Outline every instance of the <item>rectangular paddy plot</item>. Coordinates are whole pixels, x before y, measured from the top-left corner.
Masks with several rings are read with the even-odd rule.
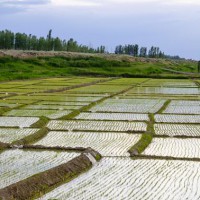
[[[51,119],[57,119],[62,117],[71,113],[73,111],[65,110],[66,111],[58,110],[41,110],[43,109],[37,110],[28,110],[22,109],[16,110],[18,109],[14,110],[16,109],[10,111],[3,115],[10,116],[27,117],[38,117],[43,116],[47,117]]]
[[[0,161],[1,165],[0,170],[0,189],[27,178],[35,174],[39,173],[68,162],[70,160],[79,155],[80,154],[74,153],[61,152],[45,151],[34,151],[12,150],[8,150],[0,154]]]
[[[5,102],[0,102],[0,107],[5,107],[14,108],[20,106],[22,104],[17,104],[5,103],[7,102],[3,103]]]
[[[19,84],[14,85],[10,85],[5,83],[1,83],[0,88],[0,92],[2,88],[3,89],[7,89],[23,86]]]
[[[142,84],[142,86],[146,86],[149,87],[147,86],[162,87],[177,87],[186,88],[195,87],[193,88],[197,87],[195,83],[189,80],[182,80],[178,79],[180,80],[174,79],[152,79]]]
[[[0,142],[9,143],[11,143],[18,140],[23,139],[23,138],[33,134],[37,132],[38,131],[40,130],[38,129],[12,129],[0,128]]]
[[[50,105],[65,106],[84,106],[89,104],[91,102],[67,102],[53,101],[41,101],[36,104],[41,105]]]
[[[129,113],[154,113],[158,111],[164,105],[165,101],[166,100],[154,99],[109,99],[105,101],[90,109],[91,112],[119,112],[124,113],[122,112]]]
[[[78,88],[69,90],[68,92],[71,93],[69,92],[78,93],[91,93],[95,94],[102,93],[113,93],[120,92],[128,88],[128,86],[118,85],[109,85],[98,84],[94,85],[85,87]]]
[[[21,104],[31,104],[39,101],[35,100],[22,100],[8,99],[2,99],[1,101],[0,99],[0,103],[13,104],[18,104],[16,105]]]
[[[155,124],[154,127],[155,133],[156,135],[160,135],[175,136],[183,136],[196,137],[200,137],[200,125],[180,124]]]
[[[142,99],[157,99],[174,100],[181,100],[185,99],[190,100],[196,101],[194,100],[199,100],[199,96],[197,95],[191,95],[187,96],[181,95],[170,95],[154,94],[124,94],[117,96],[121,99],[137,99],[135,98]]]
[[[82,113],[76,117],[74,118],[76,119],[93,120],[109,120],[116,121],[114,120],[123,121],[149,121],[148,115],[146,114],[139,114],[123,113],[88,113],[84,112],[86,113]]]
[[[127,94],[155,94],[172,95],[200,95],[200,89],[198,88],[176,88],[160,87],[137,87],[135,88],[134,88],[128,91]]]
[[[184,124],[189,123],[199,123],[200,125],[200,115],[183,115],[167,114],[157,114],[159,115],[155,115],[155,120],[156,122],[165,123],[186,123]]]
[[[62,86],[64,86],[65,87],[73,84],[70,83],[68,82],[74,79],[70,78],[69,79],[61,80],[57,79],[59,80],[56,80],[52,79],[54,80],[48,79],[49,80],[46,79],[41,82],[41,83],[35,85],[46,86],[59,86],[57,87]]]
[[[109,80],[109,78],[95,78],[81,77],[74,77],[76,78],[65,80],[67,81],[62,80],[64,81],[55,80],[54,82],[67,83],[73,85],[81,84],[90,83],[97,81],[104,80]],[[49,79],[51,82],[53,81]]]
[[[173,106],[200,106],[200,101],[190,101],[184,100],[181,100],[177,101],[171,101],[170,105]]]
[[[167,138],[154,138],[151,144],[147,147],[143,153],[143,155],[160,156],[165,157],[167,156],[181,158],[199,158],[200,156],[199,145],[200,147],[200,139],[195,138],[193,139],[187,139]]]
[[[62,89],[65,87],[63,86],[64,87],[60,86],[48,86],[44,87],[46,86],[40,86],[42,87],[35,85],[34,86],[22,87],[16,89],[18,90],[14,91],[18,93],[23,93],[23,92],[24,91],[28,91],[29,89],[29,92],[24,92],[25,93],[29,93],[32,92],[36,93],[41,92],[53,90],[57,90]]]
[[[56,199],[63,200],[69,199],[78,200],[82,199],[87,200],[91,199],[114,200],[128,200],[132,199],[139,200],[143,199],[150,200],[181,200],[185,199],[190,200],[196,200],[200,198],[200,191],[199,187],[200,183],[200,163],[198,162],[179,161],[159,160],[132,160],[129,158],[103,158],[100,162],[95,165],[91,170],[80,176],[76,179],[57,188],[40,198],[40,200]]]
[[[71,105],[30,105],[23,107],[23,109],[38,110],[72,110],[81,108],[83,106]]]
[[[5,97],[7,95],[3,93],[1,95],[0,93],[0,97]],[[1,90],[0,89],[0,91],[1,91]]]
[[[17,96],[11,97],[8,99],[24,100],[36,100],[51,101],[55,101],[68,102],[66,101],[73,102],[93,102],[101,99],[103,97],[87,97],[73,96],[61,95],[63,96],[58,95],[54,96],[55,95],[43,96],[39,96],[28,95],[26,96]]]
[[[180,114],[199,114],[200,116],[200,101],[172,101],[168,106],[163,113]]]
[[[21,128],[25,127],[29,127],[33,124],[37,122],[40,119],[36,117],[0,117],[0,127],[21,127]]]
[[[103,156],[129,156],[128,150],[139,140],[140,136],[136,134],[118,133],[92,132],[57,132],[53,131],[55,132],[49,132],[48,135],[35,144],[37,145],[52,146],[76,147],[86,147],[84,148],[90,147],[98,151]]]
[[[66,91],[51,93],[36,93],[32,95],[37,96],[63,96],[63,95],[71,97],[106,97],[110,95],[108,94],[98,94],[84,93],[85,94],[81,93],[69,93],[67,89]]]
[[[104,83],[100,83],[100,84],[113,85],[134,85],[139,84],[149,79],[143,78],[118,78],[120,79],[116,79],[109,81],[108,81]]]
[[[42,89],[37,89],[23,88],[12,88],[8,89],[1,89],[2,92],[15,93],[22,94],[33,93],[34,92],[35,93],[43,91]]]
[[[146,123],[142,122],[129,122],[103,121],[89,121],[73,120],[63,121],[53,120],[49,122],[47,126],[50,130],[67,130],[74,131],[72,130],[89,131],[102,131],[121,132],[134,132],[139,131],[137,132],[142,132],[146,131],[147,125]]]

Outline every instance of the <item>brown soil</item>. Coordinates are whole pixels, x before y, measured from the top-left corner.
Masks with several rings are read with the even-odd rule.
[[[6,143],[0,142],[0,150],[2,150],[8,148],[9,148],[10,145]]]
[[[61,146],[48,147],[40,145],[23,145],[23,149],[29,149],[44,150],[55,150],[53,151],[57,150],[60,151],[58,150],[63,151],[78,151],[82,152],[87,150],[86,148],[80,147],[73,147],[75,148],[71,147],[59,147]]]

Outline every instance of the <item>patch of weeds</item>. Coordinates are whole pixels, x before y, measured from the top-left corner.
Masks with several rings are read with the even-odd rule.
[[[38,198],[51,191],[57,187],[65,183],[70,181],[78,176],[92,168],[92,164],[90,160],[83,154],[81,154],[81,155],[73,159],[66,163],[65,163],[53,168],[32,176],[25,179],[0,190],[0,199],[34,199]]]
[[[147,130],[147,132],[153,135],[155,134],[154,127],[155,121],[154,114],[153,113],[149,113],[148,115],[150,120],[148,123]]]
[[[168,106],[170,104],[171,100],[167,100],[164,104],[156,114],[162,114]]]
[[[69,120],[73,119],[80,114],[80,110],[75,110],[73,111],[69,114],[58,119],[59,120]]]
[[[140,139],[134,146],[130,148],[128,152],[130,153],[130,156],[135,156],[140,154],[149,146],[153,139],[154,134],[155,134],[154,128],[155,118],[154,120],[154,115],[153,113],[149,113],[149,120],[147,128],[147,132],[143,134],[142,135]]]
[[[11,144],[18,145],[23,145],[30,144],[34,143],[38,141],[44,137],[48,134],[49,130],[47,127],[44,127],[42,128],[38,131],[35,133],[24,138],[14,142]]]
[[[0,108],[0,116],[1,116],[5,113],[11,110],[11,108],[7,107],[4,107]]]
[[[40,121],[38,121],[30,126],[32,127],[30,128],[41,128],[47,125],[47,124],[50,120],[50,119],[44,116],[41,116],[39,120]]]
[[[142,134],[142,135],[139,141],[132,147],[131,148],[128,152],[130,153],[130,156],[132,156],[140,154],[147,148],[152,141],[153,137],[153,135],[149,133],[146,133]]]

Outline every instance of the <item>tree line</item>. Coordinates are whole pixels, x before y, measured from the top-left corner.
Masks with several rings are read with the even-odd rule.
[[[28,35],[24,33],[15,33],[9,30],[2,30],[4,31],[0,31],[0,49],[5,49],[26,50],[49,51],[68,51],[73,52],[96,53],[108,53],[104,45],[102,45],[96,48],[93,48],[86,45],[78,44],[78,42],[72,38],[68,40],[63,40],[58,37],[52,37],[52,30],[49,30],[49,31],[46,37],[38,37],[34,35],[30,34]],[[140,48],[138,44],[131,45],[133,44],[130,44],[126,45],[120,45],[116,46],[115,50],[115,54],[124,54],[131,55],[137,57],[163,58],[180,59],[180,57],[178,56],[172,56],[166,55],[161,51],[159,47],[156,47],[152,46],[148,51],[147,47],[141,47]]]
[[[148,51],[147,47],[141,47],[140,49],[138,44],[133,45],[129,44],[127,45],[120,45],[116,46],[115,50],[115,54],[123,54],[132,55],[136,57],[142,57],[159,58],[164,58],[165,56],[164,52],[161,51],[159,47],[156,47],[152,46]]]
[[[90,47],[86,45],[78,44],[79,43],[72,38],[68,40],[63,40],[58,37],[52,37],[52,30],[49,30],[49,31],[46,37],[38,37],[34,35],[30,34],[28,35],[24,33],[13,33],[12,31],[6,30],[2,30],[4,31],[0,31],[0,49],[8,49],[23,50],[27,50],[48,51],[66,51],[75,52],[96,53],[105,53],[105,46],[101,45],[100,47],[94,48]]]

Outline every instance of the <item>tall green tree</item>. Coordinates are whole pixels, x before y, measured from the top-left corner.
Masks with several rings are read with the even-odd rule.
[[[40,51],[47,51],[48,49],[47,45],[47,41],[44,37],[40,37],[38,41],[37,50]]]
[[[67,51],[76,52],[78,49],[77,41],[76,41],[72,38],[70,38],[67,43]]]
[[[133,54],[136,58],[138,55],[139,47],[136,43],[134,46],[134,54]]]
[[[23,33],[16,33],[15,36],[15,49],[20,50],[20,49],[23,50],[27,50],[28,48],[28,37],[25,33],[21,34]]]
[[[14,47],[14,33],[8,30],[4,30],[6,31],[0,31],[0,48],[3,49],[13,49]]]
[[[200,61],[198,61],[198,73],[200,73]]]
[[[47,50],[50,51],[54,50],[54,39],[52,37],[52,29],[50,29],[47,36]]]
[[[145,47],[141,47],[140,50],[140,55],[138,56],[142,57],[146,57],[147,55],[147,48]]]
[[[57,36],[54,40],[54,50],[57,51],[62,51],[62,42]]]

